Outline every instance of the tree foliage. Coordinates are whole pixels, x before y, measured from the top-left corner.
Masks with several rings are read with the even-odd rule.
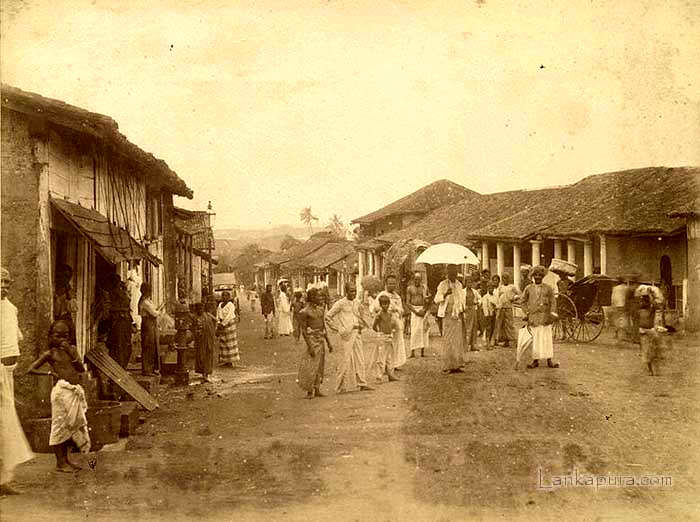
[[[337,237],[343,239],[346,237],[348,228],[337,214],[333,214],[326,227],[329,231],[333,233]]]
[[[318,221],[319,219],[318,217],[314,216],[312,212],[311,207],[306,207],[301,210],[300,215],[300,219],[305,225],[309,227],[309,232],[310,234],[314,231],[312,225],[314,221]]]

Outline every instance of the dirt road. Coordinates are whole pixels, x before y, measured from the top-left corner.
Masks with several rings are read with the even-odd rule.
[[[290,337],[263,342],[260,317],[245,311],[240,336],[244,370],[220,370],[221,384],[165,390],[160,397],[161,408],[149,417],[121,451],[99,452],[97,466],[74,475],[54,474],[52,456],[44,455],[18,469],[18,485],[26,494],[0,500],[2,519],[103,520],[387,520],[629,520],[644,517],[653,520],[697,520],[700,509],[698,420],[699,416],[698,340],[677,340],[660,377],[643,376],[638,354],[632,346],[618,347],[604,341],[589,345],[561,345],[555,349],[562,368],[513,371],[513,352],[503,348],[471,354],[465,375],[443,375],[436,357],[408,360],[399,383],[380,384],[374,392],[334,395],[334,357],[327,366],[326,398],[306,400],[294,382],[298,347]],[[621,486],[586,485],[593,477],[618,478]],[[633,479],[667,483],[650,486],[623,485]]]

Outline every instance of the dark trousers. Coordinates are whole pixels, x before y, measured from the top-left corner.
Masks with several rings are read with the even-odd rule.
[[[132,353],[132,325],[130,317],[120,315],[112,319],[111,326],[106,342],[110,357],[116,361],[122,368],[126,369],[130,360]]]
[[[141,329],[142,368],[144,374],[152,373],[156,370],[160,371],[160,367],[157,326],[155,318],[143,317]]]

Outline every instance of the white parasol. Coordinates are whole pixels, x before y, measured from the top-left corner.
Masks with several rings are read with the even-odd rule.
[[[462,265],[467,264],[479,266],[479,261],[476,255],[469,249],[461,245],[450,243],[443,243],[431,246],[418,256],[415,263],[438,264],[447,264]]]

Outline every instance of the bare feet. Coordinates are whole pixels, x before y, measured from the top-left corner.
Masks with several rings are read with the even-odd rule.
[[[321,393],[320,389],[317,388],[314,393],[315,396],[318,397],[326,397],[326,395],[322,393]]]
[[[366,386],[360,386],[360,391],[374,391],[374,388],[368,385],[364,385]]]
[[[61,465],[57,465],[55,471],[59,472],[68,473],[74,473],[76,470],[69,465],[67,464],[63,464]]]
[[[306,399],[313,399],[314,397],[314,392],[307,392]]]
[[[82,469],[82,467],[74,463],[67,460],[67,465],[77,471]]]

